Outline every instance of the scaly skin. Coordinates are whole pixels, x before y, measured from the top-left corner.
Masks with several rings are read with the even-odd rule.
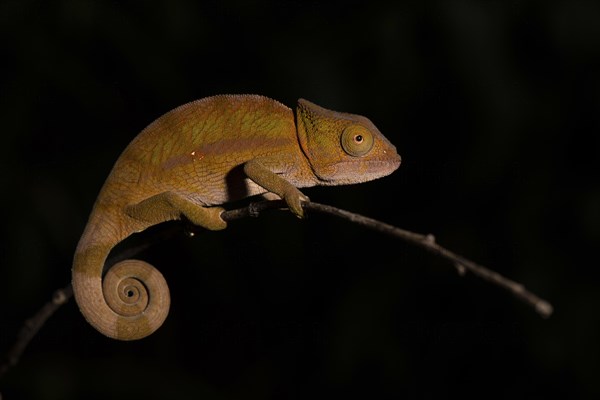
[[[270,192],[284,199],[293,213],[303,217],[301,203],[309,200],[298,188],[319,185],[334,185],[364,182],[390,174],[401,164],[395,149],[366,117],[326,110],[305,100],[299,100],[295,118],[293,111],[275,100],[255,95],[218,95],[186,104],[166,113],[143,130],[127,147],[117,161],[99,194],[75,253],[72,273],[74,294],[79,308],[89,323],[106,336],[122,340],[135,340],[149,335],[161,326],[168,313],[170,301],[168,287],[160,272],[147,263],[137,260],[127,260],[113,266],[102,280],[102,272],[107,256],[114,246],[130,235],[162,222],[187,217],[191,222],[210,230],[224,229],[227,225],[220,217],[223,205],[231,201],[254,195]]]

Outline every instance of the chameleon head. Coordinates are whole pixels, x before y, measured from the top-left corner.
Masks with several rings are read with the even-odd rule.
[[[359,115],[337,112],[326,109],[303,99],[299,99],[297,110],[297,125],[299,142],[315,175],[319,180],[321,185],[337,185],[359,183],[368,181],[389,175],[399,167],[401,159],[396,150],[395,146],[388,141],[368,118]]]

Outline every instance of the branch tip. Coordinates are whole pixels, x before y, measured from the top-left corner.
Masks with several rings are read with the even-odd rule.
[[[546,319],[550,317],[553,314],[554,310],[552,305],[546,301],[542,300],[540,300],[535,306],[535,308],[536,312]]]

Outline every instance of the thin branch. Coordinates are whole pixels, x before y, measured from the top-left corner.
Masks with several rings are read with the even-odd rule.
[[[374,219],[331,206],[312,202],[307,202],[302,204],[305,210],[314,211],[329,214],[382,233],[396,237],[426,250],[451,262],[461,276],[469,272],[482,279],[507,290],[517,298],[531,306],[543,318],[549,318],[553,312],[553,308],[551,304],[528,290],[521,284],[511,280],[494,271],[476,263],[437,244],[432,234],[423,235],[399,228]],[[249,216],[256,217],[263,211],[276,208],[285,208],[285,202],[280,200],[252,203],[248,207],[227,211],[221,214],[226,221],[231,221]]]
[[[549,317],[553,311],[552,305],[529,291],[522,285],[446,249],[436,243],[433,234],[424,235],[404,230],[377,220],[327,205],[311,202],[303,203],[304,210],[329,214],[382,233],[390,235],[422,248],[452,263],[460,275],[470,272],[482,279],[505,289],[524,302],[533,307],[536,312],[545,318]],[[70,285],[56,291],[49,302],[44,305],[36,314],[26,321],[18,334],[15,344],[10,348],[0,366],[0,378],[12,367],[16,365],[29,343],[48,319],[64,304],[73,296],[72,287]],[[281,200],[271,200],[252,203],[245,207],[226,211],[221,216],[228,222],[247,217],[258,217],[262,211],[287,208],[285,202]],[[109,264],[117,260],[130,257],[150,246],[147,243],[123,252],[110,259]],[[171,226],[168,230],[158,233],[154,240],[150,238],[150,244],[165,239],[181,229],[175,229]],[[193,235],[203,228],[187,225],[185,229],[186,233]]]
[[[310,202],[303,205],[304,209],[326,213],[339,217],[368,228],[399,238],[424,249],[449,261],[456,267],[459,274],[463,275],[467,272],[471,272],[476,276],[507,290],[516,297],[534,308],[537,313],[547,319],[554,312],[551,304],[528,290],[521,284],[507,278],[498,273],[476,263],[437,244],[433,235],[423,235],[404,230],[377,220],[326,205]]]
[[[18,333],[16,342],[7,353],[3,362],[0,366],[0,377],[2,377],[9,369],[17,364],[20,359],[22,354],[29,343],[49,318],[64,304],[72,297],[73,292],[70,284],[64,288],[56,290],[53,295],[51,300],[44,305],[37,313],[30,318],[26,320],[23,326]]]

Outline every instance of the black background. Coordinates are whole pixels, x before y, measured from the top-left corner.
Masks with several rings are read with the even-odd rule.
[[[435,234],[439,243],[520,282],[555,305],[555,315],[545,321],[506,292],[470,276],[459,277],[451,265],[407,244],[316,213],[303,222],[281,211],[231,224],[224,232],[203,232],[191,239],[182,234],[153,247],[142,256],[156,265],[168,280],[173,298],[170,316],[162,328],[147,339],[129,344],[106,339],[87,325],[72,302],[60,309],[33,341],[18,364],[0,383],[3,399],[299,398],[358,396],[370,398],[539,398],[550,395],[580,399],[600,394],[600,352],[597,249],[600,237],[600,188],[598,180],[600,81],[600,3],[589,1],[193,1],[189,0],[141,2],[70,0],[40,2],[0,1],[0,48],[3,60],[0,87],[2,222],[0,249],[0,352],[10,347],[23,321],[69,281],[72,254],[98,190],[122,149],[144,126],[163,113],[190,100],[221,93],[259,93],[293,106],[301,96],[327,108],[367,115],[397,147],[404,160],[400,169],[389,177],[360,186],[305,189],[311,199],[364,214],[413,231]]]

